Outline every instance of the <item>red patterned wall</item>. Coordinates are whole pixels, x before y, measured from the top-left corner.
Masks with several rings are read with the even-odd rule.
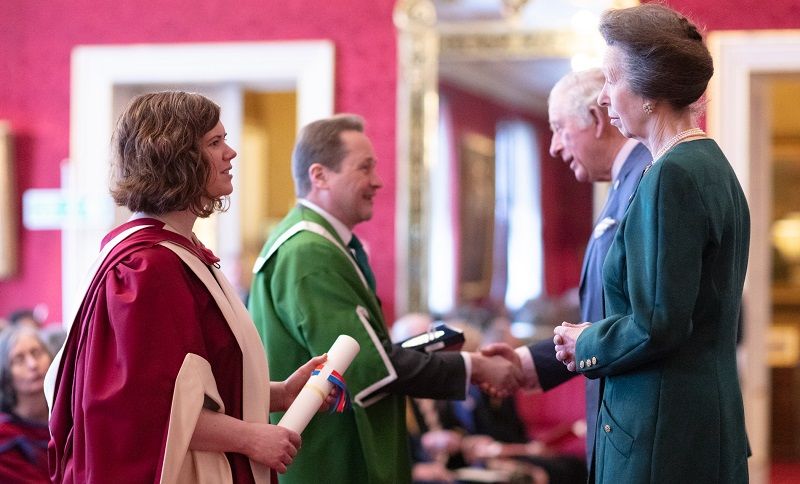
[[[395,94],[396,90],[395,35],[392,19],[394,0],[244,0],[235,3],[210,0],[143,0],[135,2],[120,2],[116,0],[26,0],[7,5],[0,21],[0,118],[10,120],[16,144],[16,170],[18,194],[29,188],[56,188],[60,185],[59,162],[69,154],[70,53],[74,46],[84,44],[104,44],[317,39],[332,39],[336,50],[336,110],[358,113],[364,116],[379,159],[379,172],[385,186],[379,194],[374,220],[359,229],[373,249],[373,263],[379,278],[379,292],[388,315],[393,313],[394,292]],[[59,231],[23,231],[21,235],[20,274],[11,280],[0,282],[0,316],[15,308],[43,302],[50,306],[50,321],[61,321],[61,256]]]
[[[705,27],[708,31],[717,30],[778,29],[795,29],[800,28],[800,3],[796,0],[699,0],[668,0],[664,3],[688,16],[700,26]],[[657,3],[649,0],[643,3]]]

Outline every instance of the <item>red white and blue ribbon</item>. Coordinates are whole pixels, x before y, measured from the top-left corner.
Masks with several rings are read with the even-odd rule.
[[[351,403],[344,378],[335,370],[331,370],[326,379],[335,386],[339,388],[337,399],[333,406],[330,408],[329,413],[341,413],[351,408]],[[311,376],[317,375],[321,374],[321,370],[325,369],[325,365],[319,365],[312,372]]]

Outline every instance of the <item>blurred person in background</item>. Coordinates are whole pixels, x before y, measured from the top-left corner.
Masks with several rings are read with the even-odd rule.
[[[4,329],[0,334],[0,483],[50,483],[47,458],[47,447],[50,436],[48,428],[48,410],[43,387],[45,374],[52,360],[52,354],[34,327],[24,324]]]

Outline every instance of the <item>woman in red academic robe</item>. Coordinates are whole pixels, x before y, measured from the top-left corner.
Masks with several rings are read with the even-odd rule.
[[[67,341],[48,372],[48,395],[51,399],[50,475],[54,482],[77,483],[214,482],[270,482],[270,469],[283,473],[301,445],[298,433],[268,424],[268,411],[285,410],[323,357],[312,359],[284,382],[269,384],[268,368],[259,336],[236,293],[219,269],[218,260],[191,232],[197,217],[207,217],[224,206],[225,197],[232,193],[232,160],[237,153],[227,145],[218,105],[201,95],[181,92],[158,92],[135,97],[120,118],[114,135],[111,193],[117,203],[133,212],[131,219],[108,234],[83,292],[85,296],[74,318],[66,319],[72,325]]]

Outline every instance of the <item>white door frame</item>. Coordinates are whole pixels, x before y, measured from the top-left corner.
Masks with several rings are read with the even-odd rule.
[[[771,175],[770,129],[767,103],[765,101],[765,84],[758,79],[764,75],[800,72],[800,30],[748,31],[714,32],[709,37],[709,47],[714,58],[716,71],[709,88],[708,131],[718,142],[736,171],[749,202],[751,214],[751,235],[750,256],[744,292],[744,338],[740,354],[740,376],[745,404],[746,421],[749,439],[753,454],[749,462],[752,484],[767,483],[769,478],[770,446],[769,424],[770,420],[770,380],[766,358],[767,336],[771,321],[771,265],[770,261]]]
[[[287,41],[178,44],[145,44],[114,46],[77,46],[72,52],[70,160],[62,169],[62,186],[66,199],[66,217],[62,229],[62,303],[64,324],[72,324],[68,319],[79,295],[75,293],[99,249],[100,240],[113,226],[115,205],[108,192],[109,145],[113,129],[113,95],[115,86],[137,84],[203,84],[236,86],[260,90],[296,90],[298,127],[334,113],[334,47],[330,41]]]

